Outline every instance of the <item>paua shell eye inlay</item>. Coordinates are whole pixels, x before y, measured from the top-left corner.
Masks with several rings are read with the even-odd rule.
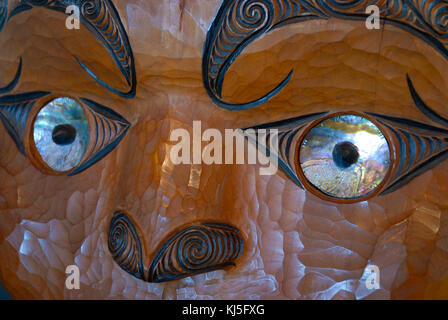
[[[390,162],[390,152],[388,142],[378,127],[368,119],[357,115],[348,114],[328,118],[315,125],[305,136],[301,143],[299,153],[299,161],[301,169],[310,183],[326,195],[337,198],[346,199],[361,198],[366,196],[378,187],[385,178],[389,170]]]
[[[89,141],[89,125],[83,108],[73,99],[66,97],[61,97],[53,100],[43,107],[38,113],[34,123],[33,136],[36,148],[43,161],[52,169],[59,172],[71,170],[79,164],[86,152]]]

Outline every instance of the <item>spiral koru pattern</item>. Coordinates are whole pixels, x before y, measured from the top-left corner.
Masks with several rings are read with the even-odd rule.
[[[60,12],[65,14],[66,8],[71,5],[79,6],[81,15],[80,19],[82,24],[93,34],[110,53],[125,79],[126,82],[129,87],[129,91],[121,91],[113,88],[105,82],[98,78],[85,64],[75,57],[80,66],[101,85],[112,92],[123,97],[130,98],[135,97],[137,83],[135,70],[135,66],[133,54],[127,34],[124,28],[119,15],[111,0],[21,0],[16,7],[12,9],[8,17],[2,18],[2,7],[0,7],[0,31],[3,24],[14,16],[35,7],[41,7]],[[4,0],[0,0],[0,6]]]
[[[163,282],[168,281],[233,265],[235,260],[240,257],[244,249],[244,241],[239,230],[232,226],[222,223],[203,223],[198,225],[188,226],[167,240],[162,247],[157,253],[149,269],[148,282]]]
[[[423,19],[431,26],[436,34],[443,39],[448,39],[448,2],[445,0],[421,1],[421,0],[417,2],[418,4],[418,10],[422,12]]]
[[[81,7],[81,11],[84,17],[88,18],[88,19],[93,21],[99,18],[100,15],[105,16],[105,8],[102,0],[85,0],[84,2],[83,0]]]
[[[364,21],[371,13],[365,11],[369,5],[376,5],[380,11],[380,17],[385,21],[412,33],[424,40],[438,50],[448,59],[448,0],[442,0],[289,0],[224,0],[208,31],[204,49],[202,68],[203,82],[207,92],[215,104],[229,110],[242,110],[249,109],[264,103],[275,95],[287,84],[291,77],[292,71],[270,92],[256,100],[242,103],[229,103],[222,100],[222,88],[225,74],[235,60],[245,47],[265,33],[289,23],[296,23],[311,19],[325,19],[334,18],[351,20],[356,19]]]
[[[136,78],[134,58],[127,34],[122,24],[121,20],[117,11],[113,4],[110,0],[81,0],[81,13],[84,23],[97,37],[102,43],[112,54],[112,56],[130,88],[128,92],[123,92],[112,88],[100,79],[95,78],[98,82],[110,90],[124,97],[134,97],[136,92]],[[88,71],[87,67],[81,64]]]
[[[139,279],[144,279],[144,273],[142,253],[142,248],[138,234],[131,220],[122,212],[116,212],[113,217],[110,223],[108,237],[108,247],[116,263],[124,270]]]
[[[81,5],[81,12],[83,17],[87,22],[90,27],[108,49],[113,53],[113,57],[119,67],[127,82],[131,87],[131,91],[135,85],[135,72],[133,56],[126,33],[121,23],[116,23],[120,20],[118,14],[110,1],[100,0],[84,0]]]

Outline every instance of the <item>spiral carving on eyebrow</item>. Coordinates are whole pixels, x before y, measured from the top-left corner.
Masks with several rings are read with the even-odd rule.
[[[172,280],[187,276],[210,271],[235,265],[235,260],[240,257],[244,249],[244,241],[239,230],[231,225],[220,223],[214,223],[210,222],[186,227],[167,240],[157,253],[149,269],[148,282],[163,282]]]
[[[31,9],[36,6],[60,12],[65,14],[66,8],[71,5],[77,5],[80,9],[80,18],[81,22],[101,43],[110,53],[120,71],[124,77],[129,88],[127,92],[121,91],[113,88],[99,78],[78,58],[74,57],[80,65],[91,77],[108,90],[120,96],[127,98],[133,98],[136,93],[136,86],[137,84],[134,57],[127,34],[124,28],[119,15],[111,0],[21,0],[17,6],[11,10],[7,19],[7,0],[0,0],[0,24],[0,31],[7,20],[20,13]]]
[[[270,31],[287,24],[300,22],[311,19],[327,19],[331,18],[364,20],[368,16],[365,12],[367,6],[375,5],[379,6],[381,18],[394,25],[414,34],[431,45],[441,53],[444,57],[448,58],[448,3],[444,0],[435,0],[431,2],[422,0],[314,0],[310,1],[300,0],[224,0],[208,31],[204,47],[202,66],[202,73],[205,89],[215,104],[229,110],[242,110],[249,109],[264,103],[278,93],[288,82],[292,75],[292,71],[270,92],[256,100],[245,103],[229,103],[222,100],[222,90],[225,74],[239,54],[252,42],[264,34]]]
[[[110,223],[108,237],[108,246],[113,258],[122,269],[139,279],[145,280],[144,279],[143,256],[141,243],[139,237],[132,221],[123,213],[118,211],[114,215]]]

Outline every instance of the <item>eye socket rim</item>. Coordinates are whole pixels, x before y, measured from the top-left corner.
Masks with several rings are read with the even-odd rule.
[[[312,121],[305,127],[296,143],[295,149],[294,162],[297,177],[305,189],[306,190],[323,200],[340,204],[351,204],[366,201],[378,195],[385,189],[389,182],[395,169],[395,165],[397,157],[397,150],[393,142],[394,140],[386,126],[382,125],[378,120],[367,114],[355,111],[345,111],[341,112],[336,112],[330,113],[321,118]],[[300,164],[300,151],[303,141],[314,127],[320,123],[328,119],[344,115],[352,115],[359,116],[368,120],[374,124],[381,132],[385,138],[389,149],[389,167],[387,172],[380,184],[373,190],[367,194],[360,197],[352,198],[338,198],[325,193],[317,187],[311,183],[305,175]]]
[[[81,106],[85,114],[89,129],[89,132],[92,127],[92,120],[85,105],[78,98],[68,94],[60,93],[54,93],[43,98],[35,102],[35,107],[32,108],[32,112],[26,126],[26,134],[24,138],[25,150],[29,160],[33,166],[44,174],[54,176],[60,176],[64,175],[66,176],[71,172],[77,169],[84,161],[91,147],[92,139],[92,134],[89,135],[89,142],[85,153],[77,165],[69,170],[63,171],[57,171],[52,168],[45,162],[37,149],[34,139],[34,125],[39,112],[46,106],[53,101],[59,98],[68,98],[73,100]]]

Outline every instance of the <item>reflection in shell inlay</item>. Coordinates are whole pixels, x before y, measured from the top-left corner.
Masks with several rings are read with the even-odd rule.
[[[62,97],[53,100],[41,109],[38,114],[34,123],[33,135],[36,147],[43,161],[53,170],[61,172],[71,170],[79,164],[85,154],[89,140],[89,128],[85,113],[83,109],[75,100],[66,97]],[[70,144],[58,144],[54,141],[53,132],[56,127],[62,125],[68,125],[76,129],[76,138]]]
[[[311,129],[303,140],[300,149],[300,165],[304,174],[308,181],[322,192],[332,197],[346,199],[361,198],[367,195],[378,187],[385,177],[389,169],[390,159],[390,153],[387,141],[379,129],[368,119],[355,115],[341,115],[324,120]],[[352,163],[348,162],[346,166],[341,166],[339,162],[349,159],[357,159]],[[348,147],[341,149],[340,145]]]

